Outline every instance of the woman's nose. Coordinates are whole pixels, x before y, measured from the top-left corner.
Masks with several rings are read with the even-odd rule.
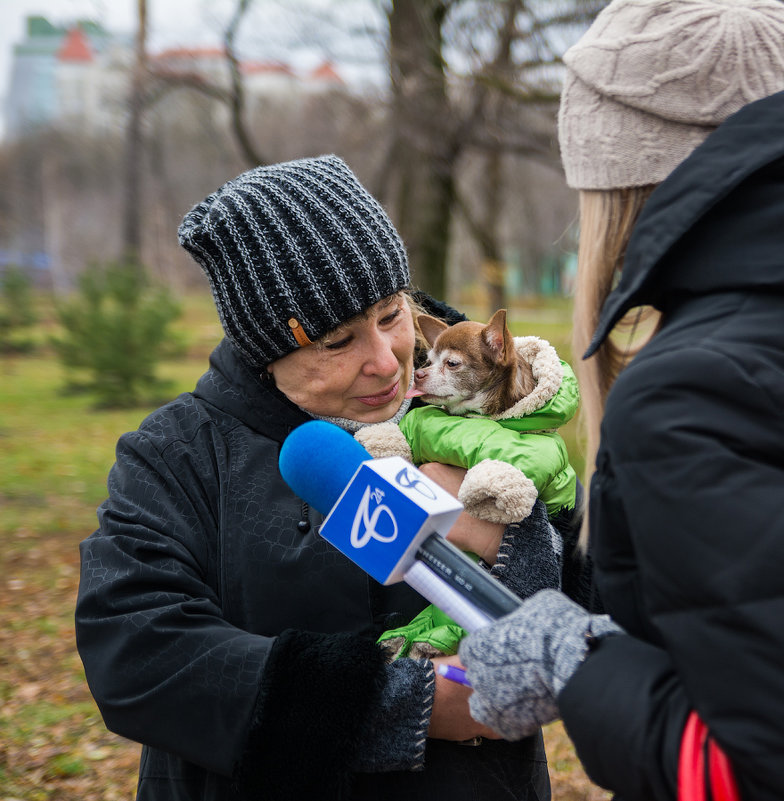
[[[383,376],[392,376],[397,372],[399,363],[393,347],[393,340],[383,334],[379,334],[373,338],[368,351],[364,365],[364,371],[368,374],[375,374]]]

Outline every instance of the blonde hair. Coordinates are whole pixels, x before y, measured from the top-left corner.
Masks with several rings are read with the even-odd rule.
[[[404,293],[410,309],[414,325],[415,335],[414,362],[414,369],[421,367],[428,363],[428,355],[430,348],[430,344],[423,334],[418,321],[418,317],[422,315],[432,315],[412,294],[410,290],[405,290]]]
[[[650,339],[658,328],[658,314],[650,307],[631,310],[614,328],[614,338],[608,337],[590,359],[581,359],[597,327],[601,310],[620,273],[631,232],[646,201],[655,187],[649,186],[602,190],[581,190],[580,195],[580,231],[573,317],[573,354],[581,392],[580,431],[585,453],[585,507],[580,539],[581,546],[586,550],[588,538],[588,490],[594,470],[599,441],[600,426],[608,393],[617,377],[636,354]],[[640,325],[646,323],[640,337]]]

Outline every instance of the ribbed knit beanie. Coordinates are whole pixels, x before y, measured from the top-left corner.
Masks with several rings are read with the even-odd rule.
[[[659,183],[723,121],[746,104],[784,89],[784,3],[779,0],[614,0],[601,11],[588,31],[563,57],[568,68],[559,111],[559,142],[568,185],[580,189],[609,189]]]
[[[409,286],[407,257],[400,238],[387,215],[340,157],[329,155],[255,168],[232,179],[186,214],[179,230],[179,242],[189,251],[208,276],[225,334],[252,365],[262,367],[299,347],[308,345],[385,297]]]

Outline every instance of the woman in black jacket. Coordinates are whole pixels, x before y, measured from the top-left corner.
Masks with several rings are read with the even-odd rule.
[[[383,630],[410,620],[426,603],[404,584],[380,586],[317,534],[322,518],[287,487],[278,470],[279,448],[290,430],[315,417],[331,420],[347,430],[402,416],[413,371],[415,332],[408,295],[409,275],[404,248],[388,217],[339,158],[329,156],[252,169],[222,187],[184,217],[179,239],[208,274],[226,335],[195,389],[148,416],[138,430],[121,437],[97,531],[82,544],[82,575],[76,613],[76,636],[90,688],[110,729],[144,744],[137,797],[142,801],[254,799],[463,799],[475,801],[549,798],[549,781],[540,731],[518,743],[506,743],[469,716],[467,688],[442,679],[431,660],[401,659],[389,665],[375,639]],[[518,592],[558,585],[558,559],[545,513],[509,528],[461,521],[449,534],[492,564],[500,553],[508,566],[491,570]],[[450,310],[423,297],[429,312],[449,316]]]
[[[596,584],[609,618],[588,615],[552,590],[537,593],[520,611],[467,639],[460,652],[475,690],[470,703],[474,716],[512,739],[561,715],[590,778],[628,801],[660,801],[689,798],[687,783],[704,779],[700,758],[709,769],[713,797],[768,801],[784,798],[784,513],[784,45],[784,5],[776,0],[614,0],[565,59],[568,72],[561,104],[559,134],[567,181],[581,191],[581,230],[574,333],[577,352],[587,351],[580,378],[593,474],[588,518]],[[645,305],[659,313],[657,329],[635,356],[618,324],[636,319]],[[721,770],[735,775],[723,784]]]

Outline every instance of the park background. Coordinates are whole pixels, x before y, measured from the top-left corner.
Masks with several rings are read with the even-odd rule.
[[[560,57],[602,7],[598,0],[297,0],[226,0],[208,5],[191,0],[192,15],[178,39],[156,48],[155,13],[167,0],[126,0],[134,30],[113,31],[94,2],[95,16],[65,18],[31,12],[11,55],[0,156],[0,551],[0,801],[133,798],[139,747],[107,732],[90,697],[74,643],[73,610],[78,581],[78,543],[94,529],[116,440],[162,402],[192,388],[222,334],[203,275],[177,244],[176,227],[186,211],[226,179],[256,164],[325,153],[341,155],[386,208],[407,243],[415,284],[479,320],[506,306],[514,333],[542,336],[570,359],[571,286],[574,274],[576,195],[565,186],[558,158],[555,120],[562,73]],[[178,346],[175,356],[153,342],[145,356],[159,381],[108,402],[99,382],[130,359],[135,314],[104,297],[105,317],[125,320],[127,343],[107,318],[77,339],[65,310],[88,308],[84,278],[125,269],[145,275],[132,306],[141,310],[163,291],[174,304],[160,336]],[[560,723],[545,728],[555,800],[596,801],[610,797],[587,780]],[[583,468],[574,421],[564,431],[577,471]],[[77,364],[66,357],[68,338],[96,355]],[[193,40],[196,11],[215,43]],[[31,104],[35,86],[47,88],[46,103]]]

